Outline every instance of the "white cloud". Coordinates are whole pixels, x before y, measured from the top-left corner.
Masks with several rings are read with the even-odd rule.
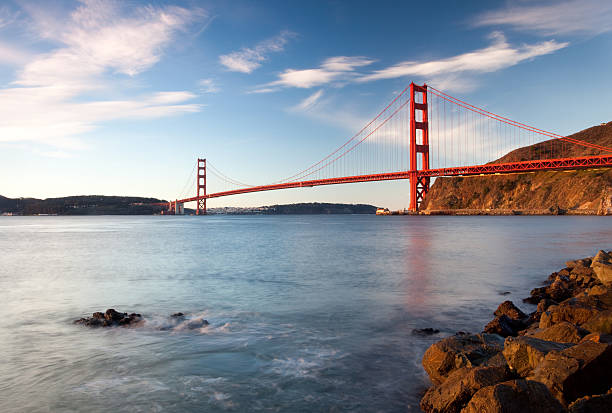
[[[279,79],[263,86],[254,91],[259,93],[275,91],[280,87],[309,88],[328,84],[334,81],[347,80],[356,76],[355,69],[361,67],[369,65],[375,61],[364,57],[356,57],[338,56],[326,59],[319,68],[299,70],[288,69],[278,75]]]
[[[290,109],[296,111],[307,111],[313,108],[317,103],[323,95],[323,90],[321,89],[306,98],[298,104]]]
[[[205,94],[210,93],[215,93],[219,92],[219,88],[212,79],[201,79],[198,83],[200,88],[200,92]]]
[[[250,73],[262,65],[267,58],[267,54],[271,53],[283,51],[285,45],[295,34],[288,31],[284,31],[272,38],[263,41],[259,43],[253,48],[243,48],[239,50],[219,57],[220,63],[231,71],[246,73]]]
[[[67,17],[57,18],[51,11],[36,7],[24,7],[29,16],[30,29],[47,41],[58,45],[44,54],[16,56],[13,61],[26,60],[11,87],[0,89],[0,112],[4,113],[0,121],[0,142],[29,141],[64,149],[77,149],[85,147],[78,135],[94,130],[101,122],[117,119],[152,118],[196,111],[202,106],[187,102],[197,96],[188,91],[171,91],[141,94],[124,99],[118,98],[115,83],[135,76],[157,63],[178,32],[186,29],[193,22],[206,16],[202,10],[189,10],[177,7],[147,7],[131,8],[127,14],[120,3],[109,1],[82,0],[80,5]],[[0,61],[11,52],[5,52],[0,43]],[[114,99],[107,99],[108,94],[114,95]]]
[[[494,32],[491,36],[494,42],[488,47],[444,59],[421,62],[415,61],[405,61],[362,77],[356,80],[363,82],[409,76],[416,76],[428,78],[436,76],[460,73],[483,73],[497,71],[536,57],[552,53],[567,46],[566,42],[559,43],[554,40],[546,41],[530,45],[526,44],[516,47],[509,45],[502,33]]]
[[[578,33],[587,34],[597,34],[612,31],[612,2],[608,0],[570,0],[561,2],[533,4],[534,2],[523,5],[511,5],[503,9],[485,13],[478,17],[475,26],[507,25],[523,31],[538,32],[549,35]]]

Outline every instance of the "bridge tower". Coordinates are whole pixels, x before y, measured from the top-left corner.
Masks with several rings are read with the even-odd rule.
[[[197,165],[197,200],[196,215],[206,215],[206,198],[199,198],[206,196],[206,159],[202,159],[198,158]]]
[[[429,169],[429,147],[428,122],[427,85],[419,86],[411,82],[410,87],[410,168],[409,172],[410,192],[409,210],[414,211],[418,211],[420,205],[429,189],[430,178],[419,176],[418,171]]]

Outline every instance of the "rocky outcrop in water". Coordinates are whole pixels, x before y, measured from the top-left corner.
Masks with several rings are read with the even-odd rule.
[[[99,312],[94,312],[91,317],[81,318],[73,322],[76,324],[94,328],[101,327],[139,327],[144,325],[146,321],[141,314],[133,313],[129,314],[119,312],[113,309],[108,309],[105,313]],[[183,312],[178,312],[173,314],[162,322],[154,323],[154,328],[158,330],[168,330],[177,331],[196,330],[208,326],[209,322],[201,316],[195,316],[187,317]]]
[[[538,309],[527,315],[510,301],[503,302],[493,314],[494,318],[481,334],[459,333],[432,344],[424,354],[422,363],[433,385],[421,399],[421,408],[426,412],[519,412],[535,411],[544,412],[612,412],[612,295],[612,284],[607,272],[612,266],[612,252],[599,251],[596,256],[567,262],[565,268],[550,275],[544,286],[534,289],[524,301],[536,305]]]
[[[91,317],[82,318],[74,321],[75,324],[80,324],[89,327],[113,327],[122,326],[124,327],[137,325],[142,323],[143,319],[141,315],[136,313],[120,313],[113,309],[107,309],[105,313],[99,312],[94,312]]]

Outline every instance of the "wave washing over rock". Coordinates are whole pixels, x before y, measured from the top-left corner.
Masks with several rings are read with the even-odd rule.
[[[510,301],[503,302],[494,313],[495,317],[480,334],[458,333],[433,344],[425,352],[422,363],[433,385],[421,399],[421,408],[426,412],[458,412],[469,413],[522,412],[537,411],[541,413],[572,412],[612,412],[612,252],[599,251],[596,256],[567,262],[565,268],[550,275],[544,287],[535,288],[525,302],[537,304],[537,310],[527,315]]]
[[[208,329],[209,323],[204,317],[204,314],[185,315],[183,312],[174,313],[168,317],[154,317],[147,319],[140,314],[134,313],[129,314],[119,312],[113,309],[107,309],[105,313],[99,312],[94,312],[91,317],[82,318],[74,321],[74,324],[78,324],[93,328],[104,327],[142,327],[146,326],[151,327],[157,330],[178,332],[196,330],[205,333],[204,329]],[[220,327],[227,328],[227,324]]]

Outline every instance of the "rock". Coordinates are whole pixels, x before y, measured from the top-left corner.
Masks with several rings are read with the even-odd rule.
[[[516,380],[512,380],[485,387],[477,391],[467,405],[462,411],[464,413],[524,413],[528,412],[549,413],[562,413],[564,409],[543,384],[529,380],[520,379]]]
[[[585,330],[567,322],[561,322],[552,326],[534,333],[532,337],[538,338],[543,340],[564,343],[579,343],[588,332]]]
[[[171,317],[180,318],[180,317],[184,317],[184,313],[180,312],[179,312],[172,314]]]
[[[522,377],[526,377],[540,364],[548,353],[555,350],[562,350],[571,346],[572,344],[552,342],[537,338],[526,336],[520,337],[509,337],[505,339],[503,354],[511,370]]]
[[[584,259],[580,259],[569,261],[565,263],[568,268],[572,269],[576,267],[588,267],[591,265],[592,259],[590,258],[582,258]]]
[[[612,335],[597,333],[589,333],[582,338],[581,342],[590,341],[592,341],[598,343],[605,343],[612,344]]]
[[[605,285],[612,285],[612,256],[601,249],[592,260],[591,267],[597,278]]]
[[[547,298],[540,300],[537,305],[537,312],[542,313],[546,311],[550,306],[554,305],[558,305],[558,302],[548,298]]]
[[[497,335],[485,334],[462,334],[446,338],[431,345],[426,351],[422,360],[422,365],[433,383],[437,385],[441,384],[452,371],[465,366],[470,367],[482,365],[489,359],[503,350],[503,338]]]
[[[523,299],[523,302],[526,302],[532,304],[537,304],[543,299],[550,298],[547,292],[547,288],[545,287],[539,287],[532,289],[530,293],[530,297]]]
[[[602,285],[595,285],[587,290],[587,294],[590,296],[596,296],[603,295],[609,293],[610,290],[606,287]]]
[[[591,332],[606,334],[612,334],[612,311],[608,310],[601,312],[583,324],[582,327],[587,330]]]
[[[484,331],[486,333],[493,334],[497,334],[503,337],[516,336],[520,330],[524,329],[526,326],[523,322],[511,318],[504,314],[498,316],[493,320],[486,325]]]
[[[604,343],[596,343],[592,341],[586,341],[561,351],[550,351],[543,360],[528,378],[545,384],[551,392],[562,404],[566,405],[579,398],[591,394],[598,394],[606,392],[612,385],[612,346]]]
[[[608,413],[612,411],[612,388],[606,394],[587,396],[578,399],[571,404],[567,410],[571,413]]]
[[[555,306],[551,306],[541,315],[539,327],[543,329],[547,328],[559,322],[566,321],[573,324],[582,325],[602,311],[601,303],[596,297],[584,296],[570,298]]]
[[[412,331],[413,336],[414,335],[425,336],[433,335],[438,333],[441,332],[437,329],[429,328],[414,329]]]
[[[127,326],[137,325],[143,322],[142,315],[135,313],[128,314],[126,313],[120,313],[113,309],[109,309],[104,313],[98,312],[94,312],[90,318],[82,318],[73,322],[75,324],[79,324],[91,327],[104,327]]]
[[[204,327],[209,325],[209,322],[204,319],[198,318],[196,319],[188,320],[184,326],[185,328],[190,330],[197,329]]]
[[[449,413],[460,412],[463,407],[467,404],[475,392],[484,387],[492,385],[510,378],[510,373],[506,365],[505,367],[464,367],[454,371],[448,377],[440,386],[430,388],[425,394],[421,401],[420,406],[423,411],[428,412],[444,412]]]
[[[513,302],[508,300],[499,305],[499,307],[495,310],[494,315],[497,316],[505,315],[513,319],[523,319],[527,317],[527,315],[517,307],[513,303]]]
[[[502,291],[504,292],[499,292],[499,295],[506,296],[506,295],[510,295],[512,293],[509,291]]]

